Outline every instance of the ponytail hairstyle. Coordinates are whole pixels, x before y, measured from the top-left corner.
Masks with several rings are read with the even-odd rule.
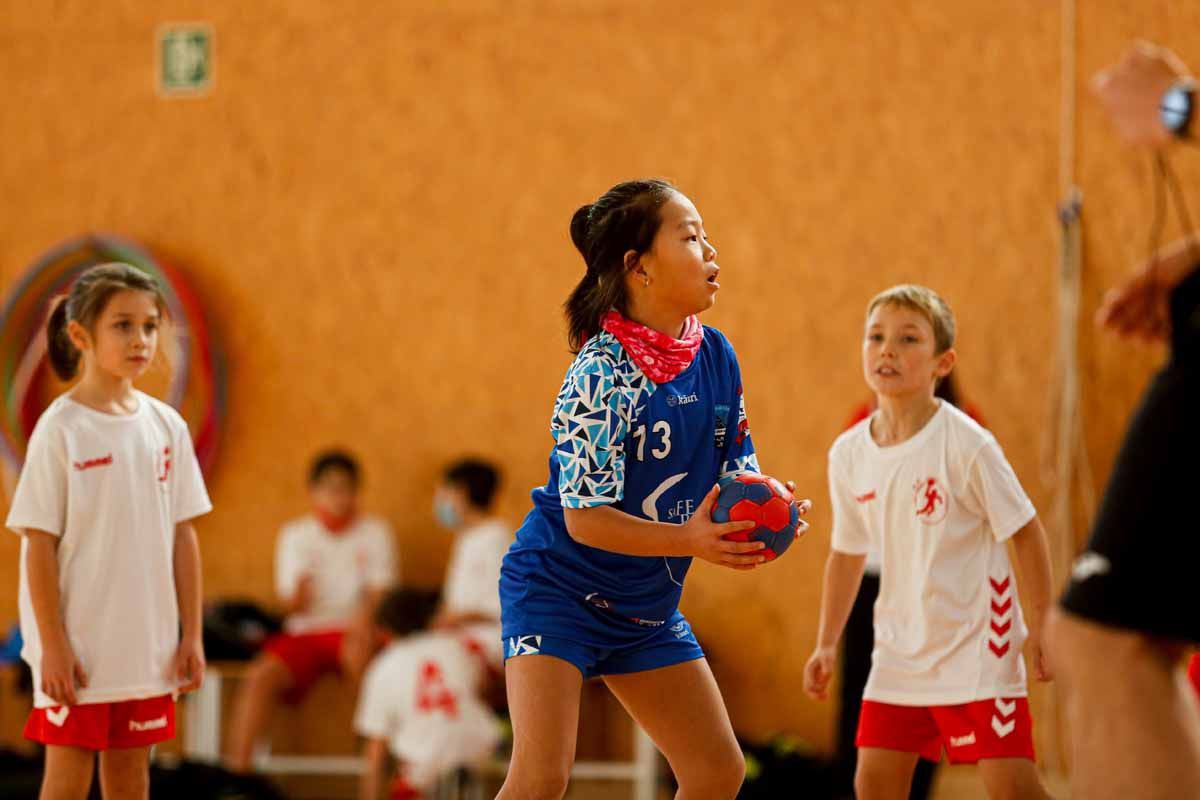
[[[564,304],[568,325],[568,341],[572,352],[577,353],[588,339],[599,331],[601,317],[613,308],[628,316],[628,296],[625,279],[625,254],[631,250],[639,254],[649,250],[661,224],[661,208],[677,189],[669,182],[657,179],[645,179],[620,183],[612,187],[595,202],[580,207],[571,218],[570,232],[573,243],[584,259],[587,271]]]
[[[95,323],[116,293],[127,290],[148,292],[153,295],[160,314],[166,317],[166,302],[160,286],[154,278],[128,264],[114,262],[97,265],[88,269],[74,281],[67,295],[58,297],[54,302],[46,327],[48,358],[55,373],[63,381],[70,381],[77,373],[81,354],[69,337],[67,327],[74,320],[94,334]]]

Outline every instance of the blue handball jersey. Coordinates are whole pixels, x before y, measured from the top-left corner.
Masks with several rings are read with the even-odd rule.
[[[557,398],[550,426],[555,444],[549,462],[549,481],[532,493],[533,505],[505,558],[500,581],[504,637],[536,634],[560,637],[599,647],[631,645],[652,634],[676,612],[691,557],[635,557],[594,548],[574,541],[565,528],[563,509],[611,505],[630,515],[671,524],[685,523],[720,476],[730,471],[758,469],[746,419],[739,368],[733,348],[721,332],[705,326],[702,344],[691,365],[671,381],[660,385],[650,380],[612,334],[604,331],[589,339],[571,366]]]

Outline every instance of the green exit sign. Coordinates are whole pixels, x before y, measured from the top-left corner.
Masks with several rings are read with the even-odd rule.
[[[158,29],[158,80],[160,92],[170,95],[196,95],[205,93],[211,88],[213,80],[214,60],[213,34],[211,26],[204,24],[171,24]]]

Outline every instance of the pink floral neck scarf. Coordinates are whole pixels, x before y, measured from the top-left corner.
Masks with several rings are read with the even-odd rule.
[[[647,376],[657,384],[668,383],[690,366],[703,340],[703,327],[694,315],[688,317],[684,325],[682,338],[677,339],[638,323],[627,319],[615,310],[610,310],[601,318],[601,327],[615,337]]]

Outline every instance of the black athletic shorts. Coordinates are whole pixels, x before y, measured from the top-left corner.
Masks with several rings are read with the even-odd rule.
[[[1196,270],[1172,295],[1172,358],[1150,385],[1126,433],[1086,551],[1075,562],[1062,605],[1069,612],[1099,623],[1172,639],[1200,643],[1200,270]]]

